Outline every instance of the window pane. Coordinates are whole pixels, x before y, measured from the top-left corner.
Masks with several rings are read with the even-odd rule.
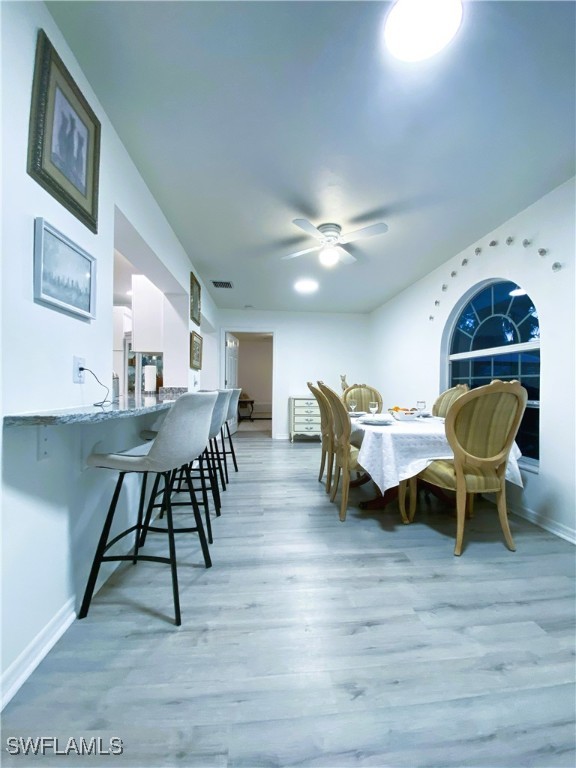
[[[454,334],[452,342],[451,350],[451,354],[453,354],[470,351],[472,338],[461,331],[462,330],[457,329]]]
[[[478,318],[473,308],[471,303],[466,306],[458,320],[457,326],[461,331],[468,333],[471,337],[476,330],[479,324]]]
[[[509,282],[501,282],[493,285],[493,313],[496,314],[507,315],[513,301],[513,298],[509,295],[511,291],[517,287],[516,284]]]
[[[478,377],[482,376],[485,377],[492,377],[492,358],[488,357],[472,359],[472,377]]]
[[[518,339],[516,331],[513,325],[508,318],[501,316],[492,316],[481,324],[473,340],[472,345],[473,350],[503,346],[514,343],[517,343]]]
[[[539,320],[537,316],[530,315],[519,325],[520,339],[523,342],[527,342],[539,339],[540,338],[539,325]]]
[[[524,414],[519,430],[516,437],[516,442],[521,451],[524,456],[537,460],[539,459],[539,408],[527,407]]]
[[[520,380],[522,385],[526,388],[528,395],[528,399],[538,401],[540,400],[540,380],[539,376],[522,376]]]
[[[453,361],[451,364],[451,377],[452,381],[457,380],[455,383],[459,383],[462,381],[466,382],[468,380],[470,373],[470,361],[466,360],[460,361]],[[455,386],[452,383],[451,386]]]
[[[513,298],[511,306],[508,312],[508,316],[512,319],[514,323],[519,325],[528,315],[538,317],[533,303],[528,295],[523,295],[521,296],[517,296]]]
[[[513,354],[511,355],[500,355],[494,358],[494,377],[501,379],[505,377],[512,378],[519,378],[519,354]]]
[[[527,352],[521,353],[520,357],[521,365],[521,370],[522,376],[527,375],[538,375],[540,371],[540,350],[534,350]]]

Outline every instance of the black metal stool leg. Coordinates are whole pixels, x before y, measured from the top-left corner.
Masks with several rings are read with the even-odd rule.
[[[142,528],[139,545],[140,547],[144,546],[148,529],[155,504],[154,503],[158,493],[158,488],[162,475],[158,473],[156,476],[151,493],[145,519]]]
[[[142,527],[145,497],[148,473],[146,471],[143,475],[141,488],[139,505],[137,523],[135,533],[135,542],[133,559],[134,566],[137,562],[139,547],[139,541],[142,531]]]
[[[222,445],[222,456],[224,467],[224,472],[227,485],[229,482],[228,468],[227,459],[227,455],[224,436],[224,431],[223,426],[220,431],[220,437]],[[217,437],[216,440],[217,442]]]
[[[172,578],[175,618],[175,626],[181,626],[181,619],[178,584],[176,554],[172,510],[170,497],[172,485],[175,477],[175,473],[164,473],[165,480],[164,499],[163,508],[166,512],[170,559]]]
[[[195,497],[192,482],[189,466],[187,464],[184,469],[188,482],[190,490],[190,496],[199,539],[204,558],[206,568],[210,568],[212,564],[209,550],[205,535],[204,528],[197,501]]]
[[[120,472],[107,516],[105,520],[94,558],[82,603],[78,616],[79,619],[86,618],[95,587],[102,559],[107,543],[112,523],[123,482],[126,473]]]
[[[210,441],[211,445],[211,452],[213,457],[214,463],[214,469],[216,473],[216,469],[220,475],[220,479],[222,486],[222,490],[225,491],[226,489],[226,483],[224,475],[222,462],[220,452],[219,453],[217,438],[214,438]]]
[[[235,452],[234,448],[231,434],[228,422],[225,423],[226,428],[229,445],[230,449],[230,453],[232,457],[234,466],[236,472],[238,472],[238,466]]]
[[[208,473],[209,480],[215,506],[216,516],[221,516],[221,500],[218,482],[215,472],[211,457],[207,449],[205,449],[200,462],[200,469],[203,471],[204,458],[206,465],[206,469]]]

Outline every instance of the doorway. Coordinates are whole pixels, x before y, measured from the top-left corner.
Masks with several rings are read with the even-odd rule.
[[[247,435],[272,437],[273,387],[273,347],[274,341],[272,332],[259,332],[231,331],[226,334],[226,364],[225,379],[227,387],[237,386],[241,388],[246,400],[253,401],[249,407],[241,408],[238,426],[238,433]],[[231,384],[235,373],[236,375],[236,384]]]

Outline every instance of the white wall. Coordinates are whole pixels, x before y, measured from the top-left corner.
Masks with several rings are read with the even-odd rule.
[[[574,181],[572,179],[496,229],[373,313],[372,318],[372,345],[375,384],[384,387],[386,403],[412,404],[418,399],[426,399],[430,405],[446,384],[445,369],[441,362],[441,341],[449,318],[461,296],[486,280],[498,278],[514,281],[524,287],[534,301],[539,314],[541,333],[540,465],[538,474],[523,472],[525,487],[523,492],[510,487],[509,496],[512,509],[570,540],[575,541],[575,469],[576,463],[574,394],[576,390],[575,370],[576,326],[575,275],[575,204]],[[551,269],[554,262],[560,262],[563,268],[556,272]],[[543,258],[538,253],[540,247],[549,251]],[[529,248],[522,245],[524,238],[531,241]],[[509,246],[505,241],[509,236],[515,239]],[[479,255],[474,254],[477,247],[482,249]]]
[[[225,332],[271,332],[273,336],[273,437],[277,439],[288,439],[288,400],[290,396],[308,396],[307,381],[322,380],[328,385],[340,392],[340,374],[346,374],[349,382],[369,379],[372,368],[372,362],[364,344],[358,341],[369,337],[370,317],[362,314],[345,315],[321,313],[246,311],[221,310],[220,315],[220,340],[221,372],[225,369],[223,363]]]

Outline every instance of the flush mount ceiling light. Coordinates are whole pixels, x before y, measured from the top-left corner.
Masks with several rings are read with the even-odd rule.
[[[295,290],[300,293],[306,294],[315,292],[319,286],[317,281],[310,279],[301,279],[294,284]]]
[[[434,55],[444,48],[453,38],[459,29],[462,19],[462,0],[397,0],[385,20],[384,33],[384,41],[389,51],[397,58],[407,62],[421,61]]]
[[[517,287],[509,292],[509,296],[513,296],[512,297],[525,295],[527,294],[526,290],[519,287]]]
[[[326,246],[320,250],[319,255],[319,261],[321,265],[325,267],[330,268],[336,265],[339,261],[339,253],[337,248],[333,246]]]

